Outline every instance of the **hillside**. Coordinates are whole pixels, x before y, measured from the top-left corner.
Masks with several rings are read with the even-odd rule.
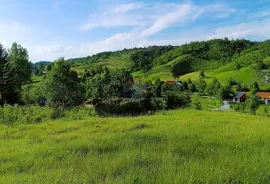
[[[49,65],[53,62],[49,61],[38,61],[40,62],[32,63],[33,66],[42,65],[46,65],[44,66]]]
[[[207,76],[206,80],[210,82],[212,78],[217,77],[223,85],[227,84],[229,79],[241,82],[246,85],[249,85],[256,80],[260,85],[262,87],[267,89],[270,85],[264,81],[265,73],[256,72],[256,67],[260,61],[264,63],[260,70],[267,70],[270,64],[270,41],[258,42],[254,42],[246,40],[229,40],[225,38],[200,42],[194,42],[180,46],[155,46],[144,48],[125,49],[125,50],[113,52],[106,52],[84,58],[70,59],[74,64],[74,69],[81,73],[87,68],[100,65],[113,69],[118,68],[128,68],[133,71],[133,75],[136,80],[151,80],[153,81],[159,78],[162,80],[173,80],[177,77],[183,80],[190,78],[193,80],[197,80],[199,71],[204,70]]]
[[[0,183],[169,183],[219,183],[268,183],[270,172],[269,162],[270,144],[269,138],[270,122],[269,118],[249,115],[233,112],[215,112],[184,110],[162,112],[153,116],[145,116],[133,118],[105,118],[91,117],[78,121],[65,119],[39,124],[22,124],[10,126],[0,124],[0,148],[1,152],[0,159],[1,163],[0,168]]]

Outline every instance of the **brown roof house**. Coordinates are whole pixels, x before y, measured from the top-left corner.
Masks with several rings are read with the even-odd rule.
[[[270,105],[270,92],[258,92],[257,94],[260,99],[261,97],[261,99],[266,105]]]
[[[270,106],[270,92],[259,92],[258,91],[257,96],[260,98],[261,102],[265,103],[265,104]],[[247,98],[247,94],[248,96],[249,92],[237,92],[235,96],[234,97],[233,101],[236,102],[245,102]]]

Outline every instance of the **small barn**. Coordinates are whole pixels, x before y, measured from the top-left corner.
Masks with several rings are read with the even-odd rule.
[[[245,102],[247,97],[247,94],[244,92],[237,92],[234,97],[233,100],[235,102],[239,102],[237,103],[244,102]]]

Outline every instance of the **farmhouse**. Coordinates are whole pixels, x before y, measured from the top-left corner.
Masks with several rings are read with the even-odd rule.
[[[248,92],[237,92],[233,99],[234,103],[235,102],[241,103],[239,102],[245,102],[247,98],[247,95],[250,93]],[[270,92],[259,92],[258,91],[257,96],[260,98],[261,102],[267,104],[265,105],[270,105]]]
[[[166,84],[169,85],[173,85],[177,82],[175,81],[166,81]]]
[[[237,92],[233,99],[234,102],[239,102],[237,103],[244,102],[245,102],[247,97],[247,96],[246,92]]]
[[[166,84],[169,85],[173,85],[182,86],[182,82],[180,81],[166,81]]]
[[[270,92],[258,92],[257,94],[266,105],[270,105]]]

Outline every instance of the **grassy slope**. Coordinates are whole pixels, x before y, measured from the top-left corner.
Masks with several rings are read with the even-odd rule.
[[[99,66],[99,65],[108,67],[108,68],[112,69],[129,68],[131,64],[130,55],[126,54],[122,54],[121,56],[112,56],[107,59],[100,60],[98,63],[91,64],[94,66]],[[72,68],[74,70],[78,72],[79,73],[83,73],[88,66],[89,65],[80,65]]]
[[[154,81],[159,78],[160,79],[164,81],[170,80],[174,80],[173,73],[172,75],[171,69],[173,65],[181,61],[185,56],[185,55],[181,56],[180,56],[173,60],[163,65],[154,67],[149,71],[145,73],[141,72],[143,71],[134,72],[133,75],[134,76],[136,80],[142,80],[146,81],[149,80]]]
[[[234,69],[230,69],[231,65],[232,64],[228,64],[215,70],[209,71],[205,71],[206,77],[205,79],[208,83],[212,81],[215,77],[219,80],[222,85],[228,85],[228,79],[230,78],[238,82],[241,82],[249,86],[254,82],[259,80],[254,70],[250,67],[244,67],[239,70],[239,71]],[[199,78],[199,72],[193,72],[179,77],[181,78],[179,79],[186,80],[189,78],[195,81],[197,81]]]
[[[131,118],[100,118],[94,117],[79,121],[67,121],[61,120],[35,125],[17,125],[9,128],[0,124],[0,163],[0,183],[223,183],[227,182],[246,183],[268,183],[270,174],[270,119],[266,118],[233,112],[215,112],[184,110],[162,112],[156,115]]]

